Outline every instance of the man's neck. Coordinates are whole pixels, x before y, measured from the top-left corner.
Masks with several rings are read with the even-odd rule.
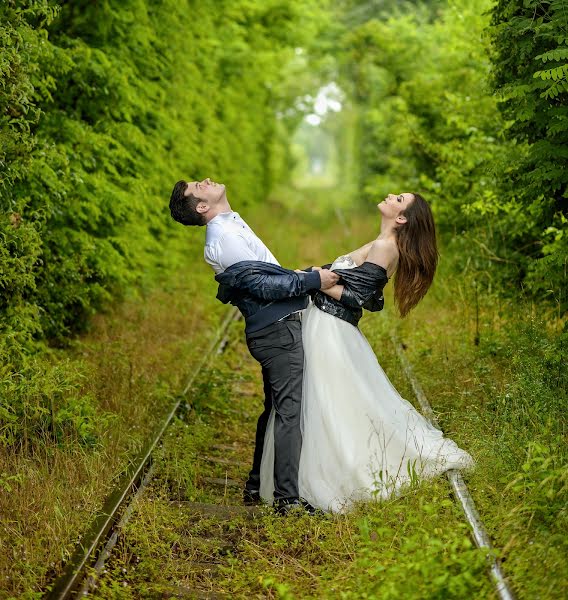
[[[206,223],[208,223],[214,218],[220,214],[233,211],[228,201],[226,200],[213,207],[205,214]]]

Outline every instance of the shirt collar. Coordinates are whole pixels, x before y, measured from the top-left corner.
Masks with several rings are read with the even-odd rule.
[[[239,218],[239,214],[237,212],[233,211],[230,211],[226,212],[220,213],[210,220],[208,224],[225,220]]]

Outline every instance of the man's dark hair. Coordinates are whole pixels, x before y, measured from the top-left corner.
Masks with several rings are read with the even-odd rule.
[[[192,194],[185,195],[188,182],[180,180],[174,186],[170,199],[169,206],[172,218],[178,222],[188,226],[200,226],[206,224],[205,217],[196,210],[196,206],[199,204],[200,200]]]

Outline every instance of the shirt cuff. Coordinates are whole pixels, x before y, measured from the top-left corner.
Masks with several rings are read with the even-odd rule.
[[[320,275],[318,271],[313,271],[313,272],[302,274],[303,279],[306,291],[315,290],[319,290],[321,287],[321,279]]]

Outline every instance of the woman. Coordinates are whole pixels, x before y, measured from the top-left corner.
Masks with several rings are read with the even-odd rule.
[[[447,470],[472,466],[472,458],[427,421],[413,406],[398,394],[381,368],[370,345],[357,327],[363,308],[374,312],[383,308],[382,289],[394,274],[394,301],[403,317],[423,298],[432,282],[438,258],[433,217],[429,206],[419,194],[403,193],[398,195],[389,194],[378,206],[381,216],[380,234],[376,240],[349,254],[336,259],[331,268],[341,275],[340,284],[314,296],[314,301],[304,313],[302,329],[305,355],[302,419],[303,443],[299,471],[300,495],[316,508],[337,512],[348,509],[353,501],[394,496],[412,481],[441,473]],[[261,496],[269,502],[272,497],[272,418],[266,435],[261,473]]]

